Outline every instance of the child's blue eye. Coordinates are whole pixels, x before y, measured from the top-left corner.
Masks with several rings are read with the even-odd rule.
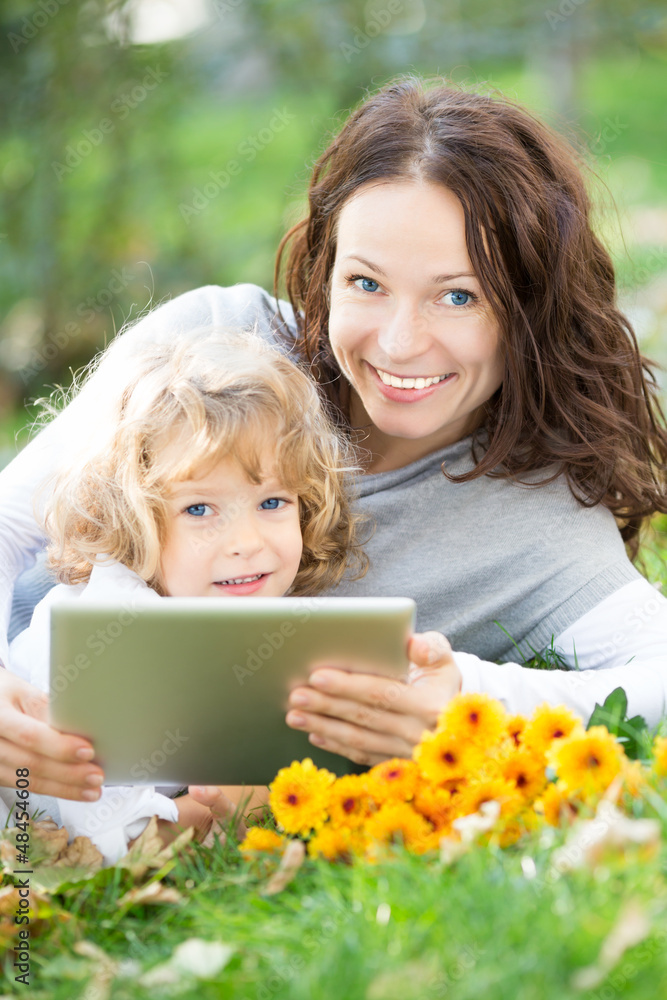
[[[186,513],[194,517],[201,517],[206,516],[206,512],[212,513],[210,506],[205,504],[196,504],[190,506],[186,508]]]
[[[472,300],[472,295],[466,291],[456,290],[458,291],[447,292],[444,298],[450,297],[450,303],[456,306],[464,306],[469,304]]]
[[[278,498],[270,498],[260,503],[260,509],[271,510],[279,509],[280,507],[284,505],[286,501]]]
[[[379,287],[379,283],[373,279],[365,278],[360,278],[355,280],[355,284],[363,290],[367,292],[375,292]]]

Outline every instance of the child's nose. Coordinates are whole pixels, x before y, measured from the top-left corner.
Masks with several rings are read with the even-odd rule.
[[[227,549],[230,554],[248,558],[260,551],[264,546],[263,537],[252,516],[238,517],[230,528],[227,539]]]

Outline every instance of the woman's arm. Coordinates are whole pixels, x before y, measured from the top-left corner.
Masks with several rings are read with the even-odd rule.
[[[462,691],[483,691],[503,701],[511,712],[530,714],[542,701],[565,704],[587,720],[597,703],[601,703],[614,688],[622,686],[628,697],[629,715],[641,714],[651,726],[656,724],[667,710],[667,599],[643,577],[624,586],[602,601],[554,640],[554,647],[571,669],[548,671],[531,670],[515,663],[493,664],[464,653],[454,654],[462,676]]]
[[[293,690],[287,720],[291,727],[308,731],[314,744],[368,766],[392,756],[409,756],[424,730],[433,728],[440,709],[458,692],[484,692],[502,701],[510,713],[530,714],[539,703],[565,704],[586,720],[614,688],[622,686],[627,694],[629,714],[642,714],[650,726],[655,726],[667,710],[667,600],[645,580],[637,580],[609,596],[553,641],[573,668],[576,661],[581,669],[542,671],[514,663],[496,664],[469,654],[438,650],[434,632],[420,638],[431,645],[432,664],[413,643],[410,648],[410,660],[422,668],[410,687],[382,678],[348,673],[333,669],[319,670],[311,675],[309,687]]]

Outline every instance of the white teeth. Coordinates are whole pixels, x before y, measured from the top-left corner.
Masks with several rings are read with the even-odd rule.
[[[437,383],[447,378],[451,373],[433,377],[401,378],[387,373],[381,370],[376,369],[379,376],[385,385],[390,385],[397,388],[412,389],[412,388],[421,389]]]
[[[239,584],[253,582],[259,579],[263,574],[258,574],[250,577],[221,581],[221,585]]]

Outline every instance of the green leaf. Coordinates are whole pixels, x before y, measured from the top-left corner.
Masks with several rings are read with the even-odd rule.
[[[631,759],[647,759],[650,755],[651,740],[646,720],[639,715],[627,720],[627,697],[623,688],[619,687],[613,690],[608,696],[602,705],[596,704],[588,723],[587,729],[597,725],[605,726],[611,734],[616,736],[621,744],[627,757]]]
[[[596,725],[603,725],[614,735],[619,735],[619,728],[627,713],[627,697],[623,688],[619,686],[609,694],[602,705],[596,704],[587,726],[587,730]]]

